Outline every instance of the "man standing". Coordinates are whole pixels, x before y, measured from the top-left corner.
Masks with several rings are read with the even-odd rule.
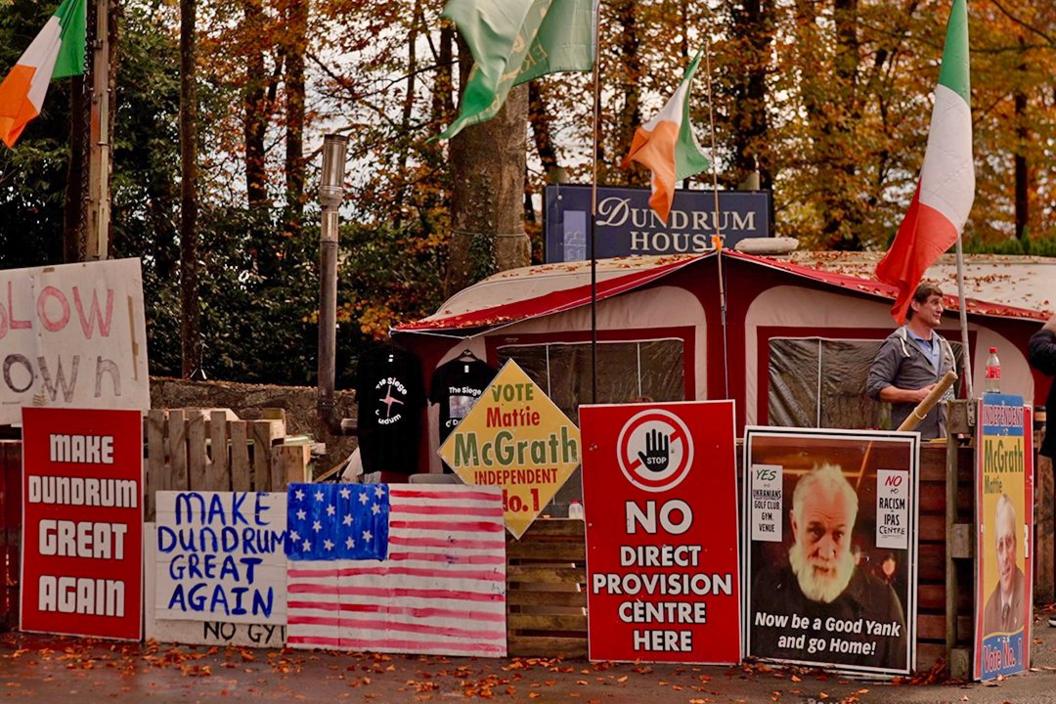
[[[829,663],[904,669],[909,659],[904,612],[899,597],[891,587],[855,564],[852,552],[855,523],[858,511],[858,496],[839,466],[827,464],[816,467],[799,479],[793,492],[790,522],[794,540],[788,554],[788,564],[762,570],[754,581],[752,594],[751,653],[756,656],[780,659],[815,657]],[[800,650],[794,639],[800,634],[827,642],[836,635],[843,645],[840,649]],[[787,624],[794,615],[799,629],[767,627],[767,621]]]
[[[1037,473],[1039,486],[1044,485],[1051,486],[1053,471],[1053,461],[1056,456],[1056,434],[1053,430],[1056,425],[1056,383],[1051,383],[1046,404],[1046,423],[1043,440],[1039,451]],[[1051,377],[1056,376],[1056,315],[1053,315],[1042,328],[1031,337],[1029,344],[1029,360],[1034,368]],[[1048,515],[1050,522],[1053,508],[1049,506],[1039,511],[1040,518]],[[1056,615],[1049,619],[1049,626],[1056,626]],[[1050,585],[1052,578],[1050,574],[1048,577]],[[1043,492],[1038,493],[1043,496]]]
[[[951,346],[937,331],[944,308],[942,291],[935,285],[924,281],[916,289],[907,312],[907,322],[886,338],[873,360],[867,379],[866,392],[872,398],[892,404],[892,424],[896,429],[927,396],[946,372],[954,368],[955,360]],[[946,433],[946,410],[944,405],[938,403],[918,426],[922,440],[944,437]]]
[[[1005,493],[998,498],[995,510],[996,547],[998,574],[998,581],[986,603],[983,616],[983,639],[997,633],[1006,634],[1015,633],[1022,629],[1024,624],[1024,572],[1016,565],[1017,542],[1017,524],[1015,510],[1009,498]]]

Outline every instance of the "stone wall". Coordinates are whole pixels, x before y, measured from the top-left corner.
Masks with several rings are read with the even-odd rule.
[[[287,433],[291,435],[307,435],[326,444],[326,455],[319,459],[316,466],[317,475],[348,458],[357,443],[356,437],[332,435],[316,414],[317,388],[311,387],[265,385],[218,381],[191,381],[173,378],[151,377],[151,407],[155,409],[196,407],[232,409],[241,419],[260,419],[262,408],[281,408],[286,411]],[[354,391],[339,391],[334,394],[339,417],[355,417],[356,411]]]

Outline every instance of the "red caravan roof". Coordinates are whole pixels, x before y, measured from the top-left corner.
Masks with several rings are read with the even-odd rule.
[[[897,288],[872,278],[866,279],[839,273],[823,271],[809,267],[769,257],[752,255],[725,249],[724,254],[733,258],[751,262],[767,267],[784,271],[806,278],[842,288],[850,289],[893,301],[897,294]],[[1044,312],[1039,310],[1017,307],[970,298],[966,298],[966,312],[976,315],[1006,318],[1016,318],[1045,321],[1049,316]],[[957,295],[946,295],[944,302],[947,309],[959,310]]]
[[[393,329],[394,333],[420,333],[466,337],[473,330],[492,329],[589,305],[591,300],[590,273],[589,262],[570,262],[527,267],[501,272],[458,292],[442,305],[438,312],[421,320],[400,325]],[[597,300],[603,300],[646,285],[698,261],[714,256],[714,251],[705,254],[614,258],[597,260]]]
[[[394,327],[393,333],[424,333],[462,338],[483,330],[496,328],[581,307],[590,303],[589,262],[569,262],[528,267],[502,272],[460,291],[443,304],[438,312],[423,319]],[[710,252],[696,255],[629,257],[597,260],[597,299],[602,300],[642,287],[715,255]],[[747,254],[723,249],[724,257],[781,271],[824,284],[890,300],[895,298],[896,288],[880,282],[839,273],[828,272],[770,257]],[[967,312],[983,316],[1045,320],[1047,315],[1040,311],[971,299],[967,299]],[[957,309],[957,296],[946,296],[947,308]]]

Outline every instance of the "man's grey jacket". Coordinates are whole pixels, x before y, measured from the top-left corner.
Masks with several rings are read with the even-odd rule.
[[[866,384],[866,394],[872,398],[879,400],[880,391],[889,385],[902,389],[918,389],[937,382],[951,369],[955,368],[955,357],[949,342],[933,330],[933,344],[939,344],[939,369],[934,368],[930,359],[908,333],[906,326],[901,326],[884,340],[872,362]],[[941,403],[931,410],[918,427],[922,440],[946,436],[946,405]],[[908,417],[917,403],[892,403],[892,425],[895,429]]]

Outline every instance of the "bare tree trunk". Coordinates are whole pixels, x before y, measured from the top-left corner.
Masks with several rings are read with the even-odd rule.
[[[113,158],[115,129],[119,107],[119,97],[117,89],[117,80],[120,70],[120,33],[124,16],[124,0],[109,0],[108,5],[109,18],[107,25],[109,30],[108,45],[109,52],[108,57],[109,72],[108,77],[108,88],[110,99],[110,116],[107,122],[108,133],[104,136],[110,148],[110,156],[107,160],[107,181],[109,185],[107,189],[108,210],[112,211],[113,177]],[[107,219],[106,241],[108,246],[104,256],[110,257],[115,246],[114,231],[114,219],[111,214]]]
[[[846,105],[842,106],[835,117],[827,119],[826,132],[828,144],[827,156],[830,169],[842,172],[837,182],[852,183],[857,170],[853,154],[844,146],[860,115],[857,93],[857,79],[859,62],[858,13],[858,0],[834,0],[834,18],[836,38],[836,50],[834,62],[835,78],[840,82],[844,95],[848,96]],[[834,190],[829,192],[830,200],[826,207],[826,222],[822,229],[830,248],[844,250],[861,250],[861,242],[859,233],[863,215],[856,194],[845,191]]]
[[[410,148],[410,138],[406,136],[410,133],[410,125],[413,112],[417,66],[416,45],[421,24],[423,22],[421,0],[415,0],[412,15],[412,24],[408,34],[407,47],[408,54],[407,69],[407,87],[402,108],[401,123],[401,134],[405,136],[404,140],[400,147],[398,163],[399,167],[397,171],[400,182],[396,197],[395,220],[397,227],[403,220],[402,208],[406,194],[407,182],[406,171]]]
[[[752,171],[759,170],[760,188],[769,189],[772,185],[772,177],[766,152],[768,143],[767,84],[769,48],[774,37],[774,0],[746,0],[732,9],[732,30],[735,37],[750,47],[748,54],[754,58],[745,65],[737,79],[731,108],[734,128],[733,142],[734,150],[733,175],[736,182],[742,182]]]
[[[629,151],[634,132],[641,122],[640,89],[640,78],[642,74],[636,9],[638,4],[636,0],[618,0],[616,11],[619,24],[621,28],[620,41],[620,53],[624,104],[617,136],[616,153],[622,156]],[[628,180],[634,185],[642,185],[646,183],[646,171],[642,169],[631,169],[626,172]]]
[[[267,206],[267,178],[265,166],[265,140],[267,121],[265,92],[266,80],[264,76],[265,66],[263,49],[257,44],[262,37],[264,26],[264,14],[261,0],[243,0],[245,34],[249,37],[249,53],[246,60],[246,88],[244,98],[244,129],[247,202],[250,209],[255,210]]]
[[[449,146],[449,159],[452,175],[452,236],[445,289],[450,294],[494,272],[527,265],[530,261],[529,241],[522,225],[528,103],[528,87],[521,85],[511,90],[503,106],[491,120],[467,127],[452,139]],[[461,86],[465,86],[472,62],[468,48],[459,40]]]
[[[1014,197],[1015,235],[1017,239],[1023,240],[1028,233],[1029,217],[1029,166],[1026,154],[1029,136],[1027,125],[1027,96],[1021,89],[1017,89],[1014,94],[1014,111],[1016,123],[1016,151],[1014,155]],[[1025,73],[1027,68],[1025,60],[1024,39],[1021,35],[1019,42],[1024,58],[1018,67],[1020,71]]]
[[[85,95],[86,76],[75,76],[71,79],[70,90],[70,153],[65,190],[63,236],[64,261],[68,263],[84,260],[86,241],[87,190],[87,174],[88,122],[90,114],[90,104]],[[89,27],[88,32],[94,32],[94,22]]]
[[[303,214],[305,169],[303,154],[303,136],[305,120],[305,60],[308,8],[308,0],[291,0],[288,7],[287,24],[290,40],[286,53],[286,143],[285,174],[287,197],[286,233],[294,237],[301,232]]]
[[[196,190],[197,178],[197,119],[196,72],[196,0],[180,0],[180,87],[181,209],[180,236],[181,240],[181,339],[182,373],[185,378],[201,367],[200,320],[198,282],[198,244],[197,221],[198,203]]]
[[[553,171],[559,167],[556,149],[553,142],[551,131],[551,120],[546,99],[538,82],[534,80],[529,83],[529,97],[528,118],[531,126],[537,153],[541,163],[544,174],[549,178],[553,176]]]
[[[452,70],[453,62],[454,28],[449,24],[445,24],[440,31],[436,73],[432,93],[431,117],[434,128],[438,130],[449,121],[450,116],[454,113]]]

